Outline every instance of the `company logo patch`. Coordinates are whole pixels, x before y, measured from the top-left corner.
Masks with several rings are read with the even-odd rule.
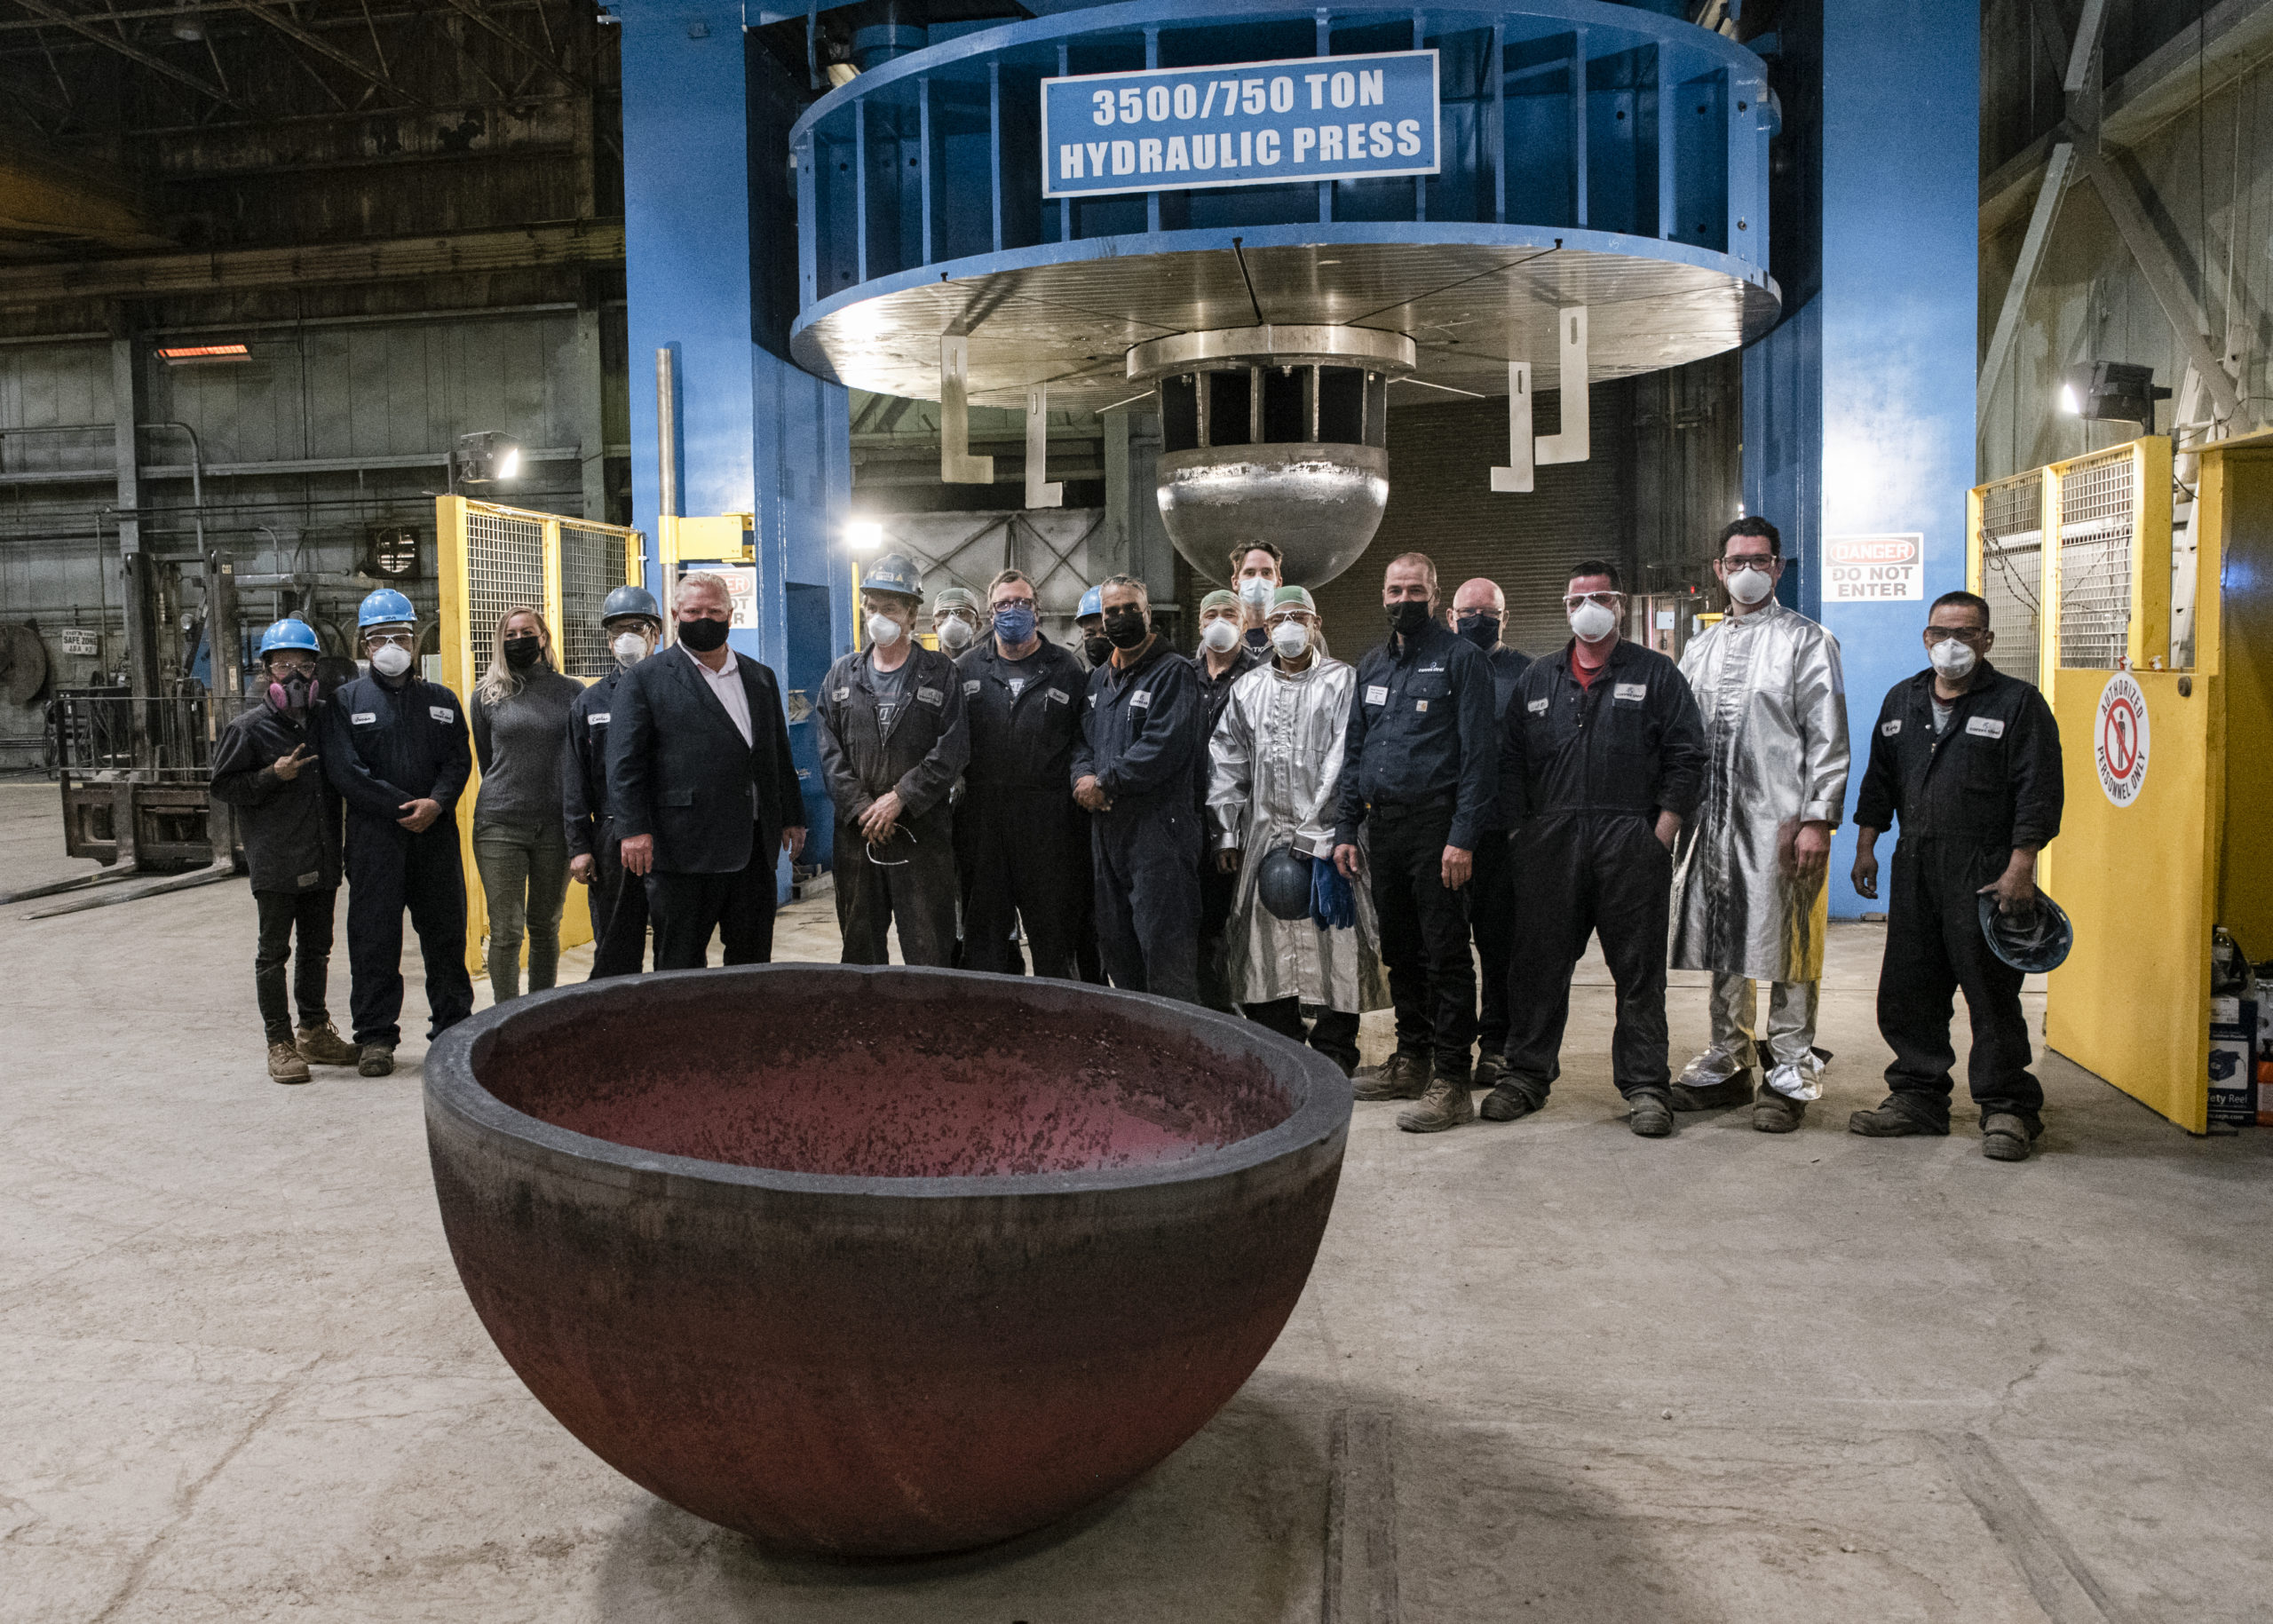
[[[1416,713],[1426,713],[1429,709],[1429,701],[1422,699],[1415,701]]]
[[[1984,717],[1976,717],[1968,719],[1965,729],[1968,734],[1992,739],[2001,738],[2005,731],[2005,723],[2002,719]]]
[[[923,686],[918,688],[916,696],[919,701],[936,707],[941,706],[944,701],[944,695],[941,690],[934,687]]]
[[[1899,734],[1903,728],[1903,721],[1897,718],[1886,721],[1881,725],[1880,731],[1881,736],[1891,738]]]
[[[977,693],[982,686],[981,681],[978,679],[966,679],[962,684],[962,690],[966,696]]]
[[[1615,701],[1639,702],[1645,699],[1647,691],[1647,683],[1620,683],[1615,685],[1613,697]]]
[[[1130,697],[1129,703],[1132,708],[1149,708],[1152,697],[1149,690],[1137,690]]]
[[[1545,715],[1550,708],[1550,701],[1546,698],[1540,698],[1527,701],[1527,709],[1532,715]]]
[[[836,701],[844,701],[849,700],[851,693],[851,689],[849,685],[839,687],[834,691],[833,697]]]
[[[443,707],[429,707],[430,717],[435,721],[448,725],[455,721],[455,709]]]
[[[1365,703],[1371,705],[1385,704],[1388,696],[1388,687],[1384,685],[1368,685],[1366,690]]]

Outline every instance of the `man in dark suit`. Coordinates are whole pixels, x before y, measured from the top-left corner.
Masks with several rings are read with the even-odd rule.
[[[725,644],[733,602],[723,577],[698,573],[682,579],[673,598],[678,646],[634,665],[622,678],[609,727],[607,792],[626,872],[645,876],[657,970],[702,968],[713,929],[722,934],[726,965],[770,962],[777,891],[777,852],[800,852],[804,837],[800,792],[778,685],[767,667],[737,656]]]

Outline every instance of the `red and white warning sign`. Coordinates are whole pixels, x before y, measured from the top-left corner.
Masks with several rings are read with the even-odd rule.
[[[2119,808],[2128,806],[2139,795],[2148,768],[2150,738],[2147,704],[2142,690],[2128,672],[2118,671],[2106,683],[2098,705],[2094,740],[2095,763],[2101,785],[2109,801]]]
[[[1911,534],[1831,536],[1825,543],[1826,574],[1824,601],[1840,603],[1910,600],[1922,600],[1923,535]]]

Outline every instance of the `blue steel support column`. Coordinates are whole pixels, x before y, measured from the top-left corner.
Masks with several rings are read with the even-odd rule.
[[[1822,0],[1819,283],[1812,292],[1787,279],[1786,320],[1746,355],[1746,507],[1778,523],[1802,567],[1799,606],[1832,628],[1843,647],[1855,761],[1847,811],[1851,815],[1878,708],[1888,688],[1925,665],[1919,633],[1932,598],[1963,586],[1966,494],[1974,476],[1976,293],[1979,12],[1976,0]],[[1922,600],[1825,605],[1824,541],[1828,535],[1913,533],[1925,536]],[[1832,858],[1832,915],[1850,919],[1869,907],[1851,888],[1852,825],[1843,824]],[[1804,232],[1810,223],[1786,219],[1777,230]]]

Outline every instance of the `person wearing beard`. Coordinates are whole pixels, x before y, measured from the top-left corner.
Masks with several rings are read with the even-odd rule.
[[[1501,725],[1500,761],[1503,816],[1512,830],[1510,859],[1519,873],[1510,978],[1510,1026],[1502,1079],[1481,1106],[1487,1121],[1513,1121],[1540,1109],[1559,1071],[1572,972],[1590,938],[1597,934],[1617,990],[1612,1057],[1613,1082],[1630,1107],[1629,1128],[1640,1137],[1662,1137],[1674,1132],[1666,1003],[1672,845],[1702,796],[1707,758],[1701,719],[1691,685],[1667,656],[1618,636],[1625,599],[1614,566],[1590,558],[1572,566],[1563,605],[1573,636],[1563,652],[1534,661],[1523,674]]]
[[[590,888],[589,905],[594,934],[594,953],[590,980],[640,972],[647,953],[648,917],[645,883],[628,875],[622,863],[620,837],[607,809],[607,741],[617,693],[628,672],[655,652],[663,629],[661,607],[650,591],[627,584],[612,590],[601,605],[600,627],[615,668],[584,689],[572,706],[562,761],[563,818],[571,879]]]
[[[1267,541],[1249,541],[1231,549],[1230,563],[1242,639],[1259,664],[1270,659],[1271,651],[1266,622],[1276,591],[1284,584],[1284,551],[1276,544]]]
[[[360,1053],[337,1033],[328,1011],[328,973],[337,891],[342,879],[341,802],[321,766],[316,730],[318,638],[307,622],[288,617],[266,628],[258,648],[267,678],[264,702],[232,719],[213,750],[210,792],[234,811],[236,829],[244,849],[258,922],[254,986],[268,1046],[268,1075],[278,1083],[309,1081],[309,1065],[354,1066]],[[292,1022],[292,998],[297,999],[298,1027]],[[288,998],[287,963],[293,970]]]
[[[1377,1073],[1358,1074],[1358,1099],[1418,1099],[1397,1121],[1406,1132],[1438,1131],[1472,1121],[1471,1079],[1477,986],[1461,891],[1469,885],[1496,789],[1497,759],[1491,668],[1481,652],[1443,623],[1435,564],[1426,554],[1409,551],[1386,566],[1382,598],[1390,635],[1358,663],[1356,702],[1350,708],[1333,858],[1344,879],[1370,883],[1395,1013],[1397,1051]]]
[[[1477,1056],[1472,1081],[1479,1089],[1495,1087],[1504,1069],[1504,1050],[1509,1025],[1509,974],[1513,945],[1514,879],[1506,827],[1495,800],[1475,857],[1474,876],[1466,896],[1468,916],[1479,968]],[[1495,724],[1502,723],[1519,679],[1531,657],[1501,641],[1506,615],[1503,589],[1487,578],[1474,578],[1461,584],[1453,601],[1452,623],[1454,631],[1485,654],[1493,674]]]
[[[584,686],[557,670],[550,630],[536,608],[518,605],[503,611],[495,627],[491,659],[471,706],[471,735],[481,777],[476,797],[471,844],[486,900],[488,929],[487,970],[495,1003],[519,996],[521,948],[527,936],[529,991],[545,990],[555,985],[570,859],[563,824],[561,763],[571,713]]]
[[[346,683],[321,708],[320,750],[326,773],[346,804],[345,867],[350,888],[347,925],[351,966],[351,1009],[360,1075],[390,1075],[400,1035],[402,932],[406,908],[419,939],[430,1015],[429,1039],[471,1014],[472,987],[465,965],[466,905],[455,808],[473,766],[467,723],[456,694],[413,674],[416,615],[408,598],[385,587],[368,594],[359,609],[359,631],[369,673]]]
[[[1147,588],[1133,576],[1115,575],[1100,587],[1104,631],[1113,647],[1111,660],[1089,676],[1081,738],[1070,769],[1076,804],[1090,816],[1097,928],[1105,968],[1115,986],[1196,1003],[1201,847],[1199,777],[1205,770],[1207,745],[1198,678],[1190,661],[1174,654],[1150,622]]]

